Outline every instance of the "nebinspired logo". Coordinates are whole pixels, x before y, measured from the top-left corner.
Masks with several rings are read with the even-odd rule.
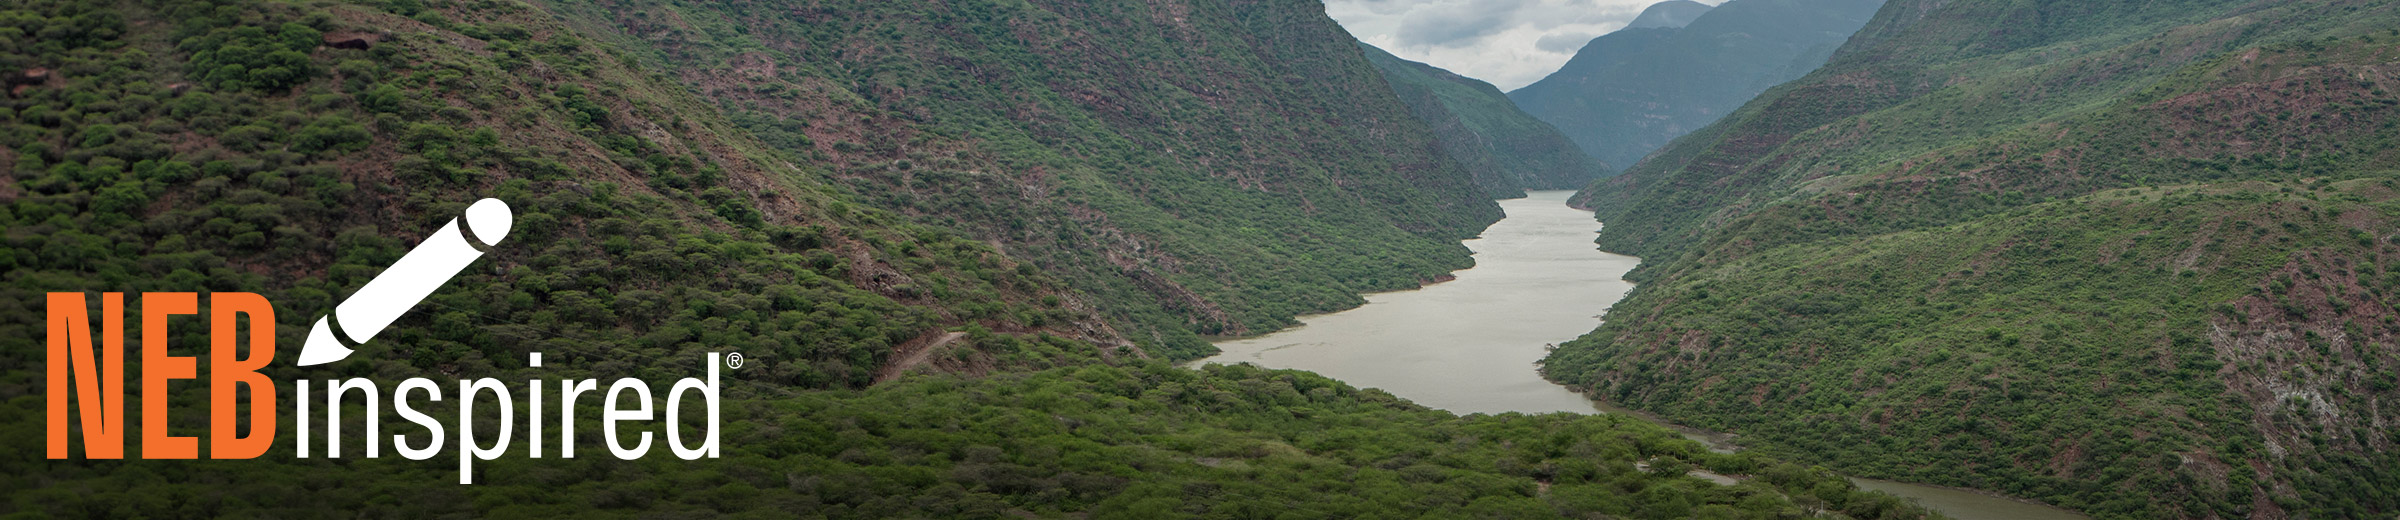
[[[124,459],[124,293],[102,293],[101,344],[95,349],[85,293],[48,294],[47,456],[52,459],[70,458],[70,402],[79,403],[84,456],[93,459]],[[469,206],[462,220],[455,218],[314,323],[296,363],[303,367],[343,360],[480,257],[509,233],[514,217],[505,202],[485,198]],[[277,383],[259,372],[275,355],[274,310],[264,297],[251,293],[211,293],[210,298],[210,459],[247,459],[264,455],[278,433]],[[142,459],[198,459],[200,438],[172,436],[167,428],[170,381],[198,378],[195,357],[170,355],[167,328],[169,316],[197,314],[198,293],[142,293]],[[495,378],[457,381],[456,399],[459,483],[473,483],[473,461],[501,458],[515,439],[516,402],[509,387]],[[674,455],[685,460],[719,457],[720,407],[719,353],[708,353],[706,379],[682,378],[665,393],[663,432]],[[630,376],[613,381],[605,395],[600,430],[611,455],[630,460],[647,454],[654,431],[641,431],[630,447],[620,441],[621,425],[655,420],[650,385]],[[343,397],[355,393],[364,401],[365,458],[380,457],[383,390],[376,380],[355,378],[324,381],[324,457],[340,458]],[[437,455],[446,443],[446,425],[411,405],[411,395],[424,394],[427,402],[442,402],[443,395],[433,380],[411,377],[388,394],[399,416],[425,430],[424,440],[412,448],[408,433],[391,435],[389,441],[402,457],[421,461]],[[574,458],[578,396],[598,390],[598,379],[558,380],[558,457]],[[537,379],[525,382],[529,458],[544,457],[544,383]],[[296,456],[311,457],[311,380],[295,381]],[[706,432],[696,448],[683,443],[681,400],[689,390],[705,401]],[[489,394],[499,432],[488,443],[475,435],[477,398]],[[237,417],[242,388],[248,390],[248,424],[245,430]],[[248,317],[247,358],[241,351],[243,316]],[[529,354],[528,367],[542,368],[541,353]],[[633,393],[631,405],[619,398]]]
[[[335,337],[334,329],[339,329],[353,344],[365,343],[482,255],[483,251],[470,244],[465,234],[473,233],[477,241],[487,247],[496,247],[511,229],[513,216],[506,203],[488,197],[473,204],[466,210],[463,233],[460,219],[453,219],[337,306],[332,313],[319,319],[313,326],[297,362],[301,366],[317,365],[342,360],[353,352]]]

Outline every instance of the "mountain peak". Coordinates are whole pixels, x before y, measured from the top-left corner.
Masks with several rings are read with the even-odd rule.
[[[1713,6],[1689,0],[1669,0],[1654,4],[1647,8],[1624,28],[1629,29],[1654,28],[1679,28],[1687,25],[1704,13],[1711,10]]]

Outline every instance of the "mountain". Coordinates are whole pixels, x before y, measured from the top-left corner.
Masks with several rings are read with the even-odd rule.
[[[1404,60],[1365,43],[1359,43],[1367,58],[1383,75],[1395,93],[1432,131],[1449,156],[1474,175],[1477,184],[1494,197],[1507,198],[1522,197],[1525,190],[1579,189],[1611,168],[1590,158],[1548,124],[1528,116],[1492,85],[1419,62]]]
[[[1595,38],[1555,73],[1508,94],[1524,111],[1554,126],[1592,156],[1609,164],[1630,165],[1672,140],[1714,122],[1768,88],[1799,77],[1818,66],[1875,13],[1882,0],[1732,0],[1699,13],[1687,25],[1644,28],[1634,26]],[[1641,17],[1670,22],[1691,6],[1655,5]]]
[[[1678,28],[1686,26],[1714,7],[1709,5],[1687,0],[1670,0],[1652,4],[1623,28],[1627,29]]]
[[[1260,333],[1295,324],[1297,315],[1344,309],[1363,303],[1358,293],[1409,288],[1472,264],[1458,239],[1473,235],[1500,216],[1497,207],[1387,87],[1350,38],[1312,2],[1172,2],[1142,6],[1099,6],[1072,2],[990,3],[855,1],[820,2],[796,9],[776,2],[609,1],[544,3],[544,8],[712,101],[817,175],[860,199],[1001,247],[1089,294],[1129,341],[1154,353],[1181,360],[1214,352],[1200,335]]]
[[[792,41],[711,24],[705,36],[661,29],[645,41],[597,21],[704,19],[705,8],[618,7],[490,2],[42,1],[0,6],[0,267],[0,435],[19,448],[0,458],[0,515],[40,517],[724,517],[910,518],[1267,516],[1394,517],[1793,515],[1828,509],[1859,518],[1922,518],[1924,511],[1821,470],[1753,454],[1715,454],[1671,431],[1619,416],[1456,416],[1303,372],[1173,366],[1171,331],[1126,316],[1183,316],[1104,282],[1160,291],[1222,279],[1246,285],[1196,294],[1317,294],[1404,283],[1465,261],[1455,240],[1491,218],[1490,202],[1438,148],[1350,41],[1311,3],[1159,2],[1157,12],[1053,3],[789,6],[749,14],[822,30]],[[274,360],[257,372],[271,382],[280,434],[261,458],[196,460],[51,459],[34,455],[45,429],[47,292],[257,292],[273,303]],[[330,429],[321,415],[293,415],[296,381],[358,380],[386,390],[409,378],[515,381],[679,377],[715,370],[707,353],[748,358],[724,366],[721,458],[609,457],[593,405],[563,415],[466,413],[461,399],[417,401],[415,411],[491,433],[567,418],[583,458],[527,456],[524,435],[460,486],[463,446],[422,461],[394,455],[299,458],[293,426]],[[289,363],[313,321],[485,196],[512,207],[512,231],[345,361],[306,368]],[[222,411],[199,381],[162,382],[137,361],[144,388],[142,435],[206,436],[204,418]],[[355,443],[380,446],[425,434],[377,396],[332,394]],[[125,349],[198,358],[210,335],[190,316],[136,332]],[[657,60],[682,37],[725,41],[738,60],[713,81]],[[1228,235],[1251,249],[1159,252]],[[1254,318],[1346,301],[1331,297],[1294,306],[1240,308]],[[1697,468],[1754,478],[1724,487],[1686,473]],[[1133,64],[1194,75],[1125,81]],[[998,49],[958,62],[926,49]],[[757,48],[834,55],[779,62]],[[92,300],[93,326],[126,328]],[[1054,239],[978,235],[1018,227]]]
[[[1758,448],[1863,475],[1990,489],[2113,517],[2337,518],[2379,516],[2400,509],[2390,402],[2400,397],[2400,329],[2394,325],[2400,173],[2400,66],[2400,7],[2370,1],[2079,3],[1996,0],[1894,0],[1822,69],[1780,87],[1578,195],[1608,223],[1601,247],[1646,257],[1640,285],[1596,332],[1562,346],[1545,362],[1548,376],[1695,426],[1731,429]]]
[[[1110,343],[1106,322],[1087,306],[1043,303],[1078,297],[1063,282],[978,241],[839,196],[682,86],[653,78],[523,6],[438,9],[402,6],[300,7],[271,2],[233,2],[220,9],[185,3],[52,2],[11,11],[11,23],[57,28],[51,36],[11,41],[0,61],[12,80],[0,202],[6,203],[8,359],[12,367],[40,367],[43,291],[254,291],[283,306],[282,331],[297,332],[478,198],[498,198],[513,209],[515,232],[486,256],[489,268],[468,270],[352,358],[359,368],[487,373],[520,368],[526,351],[546,350],[557,361],[592,367],[648,367],[658,358],[702,348],[738,349],[771,367],[748,376],[798,389],[861,388],[891,358],[894,345],[968,323],[1022,332],[1047,323],[1058,335]],[[996,363],[1038,368],[1071,356],[1026,355]]]

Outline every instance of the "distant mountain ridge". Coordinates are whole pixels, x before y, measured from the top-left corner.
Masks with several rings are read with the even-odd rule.
[[[1495,198],[1523,197],[1525,190],[1577,189],[1613,169],[1590,157],[1550,125],[1526,114],[1491,84],[1422,63],[1402,59],[1364,42],[1358,45],[1416,117],[1425,123],[1452,158],[1471,173],[1478,185]]]
[[[1821,64],[1874,14],[1884,0],[1733,0],[1712,8],[1689,1],[1656,4],[1625,29],[1593,39],[1553,75],[1507,94],[1522,110],[1556,127],[1591,156],[1609,164],[1630,165],[1675,138],[1706,126],[1774,85],[1800,77]],[[1687,24],[1673,24],[1683,16],[1691,16]]]
[[[1686,26],[1703,14],[1711,10],[1713,6],[1688,0],[1671,0],[1650,5],[1624,28],[1629,29],[1660,28],[1678,28]]]

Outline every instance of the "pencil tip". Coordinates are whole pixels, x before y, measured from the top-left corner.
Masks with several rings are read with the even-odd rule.
[[[353,351],[342,345],[331,330],[329,322],[330,317],[322,317],[314,324],[297,362],[298,366],[310,366],[338,361],[349,356]]]

